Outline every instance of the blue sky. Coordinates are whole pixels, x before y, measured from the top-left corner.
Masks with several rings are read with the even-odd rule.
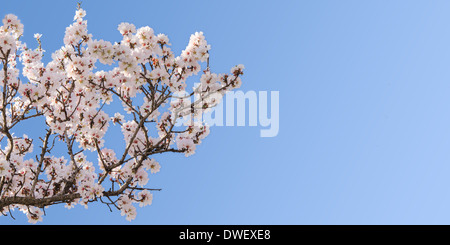
[[[157,158],[163,168],[149,180],[152,187],[164,189],[155,193],[151,207],[138,208],[138,217],[130,223],[116,210],[111,211],[104,205],[93,205],[86,209],[80,206],[70,210],[57,206],[47,208],[43,224],[450,224],[450,218],[450,7],[449,1],[172,1],[168,4],[158,1],[83,1],[82,6],[87,11],[88,29],[97,39],[120,41],[117,24],[125,21],[140,26],[150,26],[158,33],[167,33],[177,54],[182,51],[193,32],[203,31],[211,47],[211,66],[217,73],[227,72],[236,64],[244,64],[246,68],[241,91],[280,91],[280,134],[272,138],[259,138],[261,127],[211,127],[211,133],[193,156],[186,158],[182,155],[162,155]],[[43,33],[42,41],[47,57],[62,45],[65,27],[71,24],[77,1],[9,1],[1,4],[0,15],[15,13],[25,26],[24,41],[33,47],[33,33]],[[25,216],[17,212],[13,221],[10,217],[0,217],[0,224],[27,224]],[[118,135],[111,140],[122,141],[122,136]]]

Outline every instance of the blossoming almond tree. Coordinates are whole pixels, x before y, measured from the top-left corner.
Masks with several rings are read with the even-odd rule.
[[[194,153],[196,148],[209,133],[209,127],[201,121],[200,114],[218,104],[225,93],[240,86],[243,65],[232,67],[230,74],[213,74],[209,67],[209,47],[201,31],[192,35],[186,48],[177,56],[171,51],[168,37],[163,34],[157,34],[149,27],[136,28],[133,24],[121,23],[117,28],[124,38],[117,43],[94,39],[87,29],[86,13],[79,5],[74,18],[74,23],[65,29],[64,46],[52,54],[49,64],[42,63],[43,52],[40,34],[35,34],[39,47],[33,50],[19,40],[23,33],[23,26],[18,18],[11,14],[6,15],[0,28],[0,57],[1,63],[0,82],[0,213],[12,216],[13,209],[18,209],[26,214],[30,223],[41,221],[46,207],[57,204],[66,204],[67,209],[79,204],[86,206],[93,202],[100,202],[120,210],[128,221],[136,217],[135,205],[144,206],[152,203],[152,190],[146,186],[150,175],[160,170],[160,164],[151,156],[165,152],[182,153],[188,156]],[[37,139],[17,135],[17,126],[26,120],[33,120],[40,117],[45,119],[45,134]],[[104,137],[110,127],[120,127],[125,141],[121,152],[106,148]],[[125,111],[109,115],[104,111],[113,100],[119,100]],[[200,82],[195,86],[187,86],[187,78],[198,75]],[[62,145],[67,153],[54,152],[54,147]],[[96,71],[97,62],[111,69]],[[96,153],[94,159],[89,159],[88,151]]]

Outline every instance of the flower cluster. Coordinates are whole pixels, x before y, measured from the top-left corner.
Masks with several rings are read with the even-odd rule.
[[[5,16],[0,27],[0,88],[3,92],[0,99],[0,212],[5,215],[17,208],[26,214],[32,224],[43,219],[43,207],[64,203],[69,210],[79,203],[86,207],[92,202],[98,201],[118,208],[128,221],[136,217],[136,204],[142,207],[151,204],[153,199],[152,189],[148,188],[149,175],[159,172],[161,167],[153,155],[169,152],[183,153],[187,156],[191,156],[209,133],[209,127],[196,116],[215,106],[226,92],[240,86],[244,67],[240,65],[233,67],[228,75],[212,73],[209,66],[209,51],[211,47],[207,42],[202,32],[197,32],[191,36],[187,46],[178,57],[171,51],[169,39],[165,34],[157,34],[149,27],[136,28],[132,23],[122,23],[117,26],[123,40],[113,43],[107,41],[94,39],[87,29],[86,12],[80,8],[75,12],[74,23],[66,28],[63,46],[51,55],[51,61],[46,64],[41,60],[45,51],[41,47],[42,34],[34,34],[40,46],[33,50],[19,40],[23,33],[23,26],[16,16],[10,14]],[[43,118],[46,134],[37,140],[24,135],[20,137],[14,134],[14,127],[24,121],[32,118]],[[110,127],[120,127],[124,139],[122,151],[115,151],[106,147],[105,137]],[[120,101],[124,113],[117,112],[110,116],[105,110],[114,100]],[[187,91],[187,78],[199,75],[200,83],[191,91]],[[114,67],[109,70],[96,70],[97,62]],[[84,151],[96,152],[96,161],[90,161]],[[59,155],[51,153],[53,149],[62,147],[63,151]],[[181,127],[177,122],[189,118]],[[20,70],[18,60],[24,80],[19,79]]]

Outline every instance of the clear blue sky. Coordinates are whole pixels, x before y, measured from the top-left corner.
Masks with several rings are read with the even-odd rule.
[[[168,34],[175,51],[181,52],[194,31],[203,31],[211,47],[211,65],[216,72],[228,72],[233,65],[243,63],[246,68],[241,91],[280,91],[280,128],[278,136],[273,138],[259,138],[260,127],[212,127],[211,133],[193,156],[187,159],[182,155],[162,155],[158,159],[162,166],[161,171],[150,179],[151,187],[164,189],[154,193],[153,205],[137,209],[138,217],[130,223],[116,210],[111,213],[105,205],[92,205],[87,210],[80,206],[68,211],[62,206],[47,207],[43,224],[450,224],[450,1],[174,1],[166,4],[162,1],[100,1],[84,0],[82,6],[87,11],[88,29],[98,40],[119,41],[118,24],[125,21],[140,26],[150,26],[158,33]],[[71,24],[77,1],[5,1],[0,8],[0,14],[15,13],[25,26],[24,41],[33,46],[33,33],[43,33],[42,41],[47,57],[62,45],[65,27]],[[0,216],[0,224],[27,224],[25,216],[16,211],[16,220]]]

